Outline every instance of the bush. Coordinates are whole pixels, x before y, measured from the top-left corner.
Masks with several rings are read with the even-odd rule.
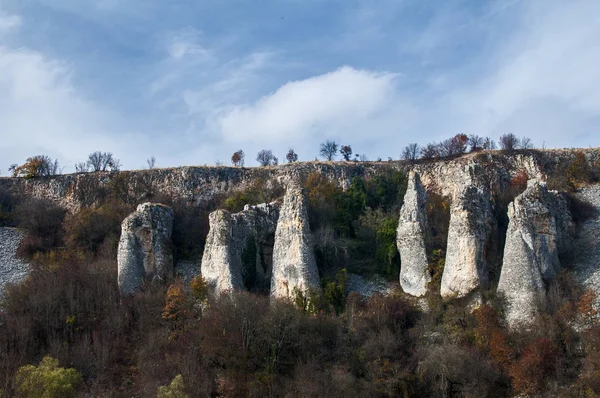
[[[18,251],[20,255],[30,259],[37,252],[46,252],[56,247],[60,246],[63,240],[63,222],[66,211],[50,200],[38,199],[27,199],[18,205],[16,212],[16,217],[19,227],[25,230],[26,234],[19,247]]]
[[[14,214],[13,213],[15,209],[16,205],[16,201],[13,195],[7,190],[3,188],[0,188],[0,227],[5,226],[15,226]]]
[[[157,394],[157,398],[188,398],[188,396],[185,392],[185,388],[182,375],[178,374],[172,381],[169,386],[162,386],[158,388]]]
[[[19,369],[16,375],[17,392],[24,397],[31,398],[58,398],[74,396],[76,386],[82,382],[82,378],[81,374],[72,368],[67,369],[59,367],[59,361],[49,356],[43,358],[38,367],[31,365],[25,366]]]

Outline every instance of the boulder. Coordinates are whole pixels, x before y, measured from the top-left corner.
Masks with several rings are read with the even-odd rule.
[[[306,200],[301,188],[293,187],[288,189],[284,198],[276,231],[273,252],[273,269],[271,283],[271,298],[292,298],[296,291],[305,292],[319,287],[319,277],[314,254],[312,238],[308,220],[308,212]]]
[[[118,283],[121,294],[126,295],[135,293],[141,286],[144,280],[167,280],[173,276],[173,259],[171,235],[172,233],[174,213],[170,207],[161,204],[151,203],[139,204],[134,213],[128,216],[122,223],[122,230],[118,248]]]
[[[404,292],[417,297],[425,295],[427,291],[427,284],[432,280],[428,268],[425,239],[429,229],[427,221],[427,198],[426,193],[421,183],[418,173],[411,171],[409,175],[407,191],[404,197],[404,203],[400,211],[400,216],[397,231],[397,246],[401,259],[400,284]]]
[[[279,213],[279,207],[277,203],[246,206],[243,211],[233,214],[225,210],[217,210],[209,215],[209,230],[203,255],[201,267],[202,276],[215,290],[216,294],[239,289],[262,283],[269,285],[269,279],[271,271],[271,263],[268,252],[274,235]]]
[[[445,266],[442,276],[440,292],[444,299],[465,297],[482,287],[487,288],[487,266],[485,257],[486,245],[492,230],[493,221],[489,190],[482,185],[470,184],[461,189],[452,201],[448,237]]]
[[[568,245],[570,230],[572,223],[569,211],[563,198],[554,192],[548,191],[546,184],[537,180],[530,180],[526,190],[509,205],[508,212],[509,221],[502,268],[497,291],[502,294],[506,301],[506,320],[511,327],[531,324],[538,312],[539,305],[545,297],[547,283],[551,281],[560,269],[559,248]]]

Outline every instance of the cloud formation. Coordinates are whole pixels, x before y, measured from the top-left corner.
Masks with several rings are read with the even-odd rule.
[[[229,158],[239,147],[246,151],[248,159],[261,148],[272,148],[281,159],[292,145],[304,160],[315,158],[319,143],[327,138],[355,146],[355,152],[366,153],[371,159],[397,157],[406,143],[439,140],[459,132],[495,136],[508,132],[532,137],[535,143],[549,147],[598,146],[600,111],[600,19],[600,3],[594,0],[563,1],[555,0],[464,2],[458,0],[429,2],[384,0],[376,6],[363,0],[340,2],[292,2],[282,9],[277,1],[267,2],[257,10],[235,0],[211,4],[189,2],[164,6],[135,0],[119,1],[108,0],[92,5],[71,0],[37,0],[27,3],[14,0],[0,2],[0,156],[3,170],[33,154],[46,153],[70,166],[94,150],[113,151],[129,169],[143,166],[145,157],[156,155],[159,165],[209,164]]]

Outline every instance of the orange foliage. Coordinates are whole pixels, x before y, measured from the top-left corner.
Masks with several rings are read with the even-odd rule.
[[[559,360],[560,354],[559,347],[553,342],[546,338],[540,338],[525,347],[521,356],[518,361],[512,364],[508,370],[513,381],[513,386],[517,393],[529,394],[543,390],[546,381],[556,370]]]

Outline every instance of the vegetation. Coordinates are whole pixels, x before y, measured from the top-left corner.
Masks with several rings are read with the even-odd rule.
[[[334,141],[327,141],[323,143],[321,143],[319,152],[321,157],[328,161],[332,161],[335,157],[338,150],[338,144]]]
[[[278,161],[276,157],[273,154],[271,150],[268,150],[264,149],[259,152],[258,152],[256,160],[259,162],[260,166],[262,166],[277,165]]]
[[[231,158],[232,165],[236,167],[244,167],[245,155],[244,151],[240,149],[233,154]]]
[[[20,368],[17,372],[15,379],[16,388],[19,395],[29,398],[57,398],[70,397],[75,395],[75,389],[82,380],[81,374],[72,368],[67,369],[59,367],[59,361],[49,356],[45,356],[40,363],[38,367],[31,365],[27,365]]]
[[[37,155],[27,159],[25,163],[21,165],[12,165],[9,169],[12,173],[12,177],[21,177],[29,179],[30,178],[40,177],[56,175],[60,173],[60,169],[58,161],[51,158],[45,155]]]

